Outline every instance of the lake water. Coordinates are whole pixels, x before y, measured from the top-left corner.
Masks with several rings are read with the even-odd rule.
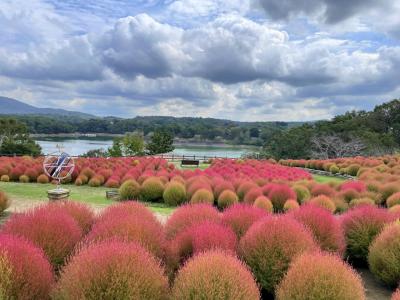
[[[41,147],[44,154],[52,153],[58,151],[57,145],[62,145],[64,150],[71,155],[76,156],[81,155],[90,150],[102,148],[103,149],[109,148],[112,144],[112,138],[100,137],[71,138],[67,137],[66,138],[58,137],[56,138],[37,138],[36,140]],[[220,157],[226,157],[237,158],[247,153],[254,152],[255,148],[250,147],[232,146],[221,146],[199,145],[175,145],[175,150],[172,152],[177,155],[215,156]]]

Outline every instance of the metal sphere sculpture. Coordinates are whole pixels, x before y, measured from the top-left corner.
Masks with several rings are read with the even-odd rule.
[[[64,152],[59,151],[46,156],[43,163],[43,169],[47,176],[58,181],[59,186],[62,180],[70,176],[74,170],[75,164],[73,158],[68,154]]]

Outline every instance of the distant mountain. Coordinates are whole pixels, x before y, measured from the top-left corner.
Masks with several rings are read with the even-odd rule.
[[[96,116],[74,111],[63,110],[65,109],[43,108],[39,108],[14,99],[0,96],[0,115],[39,115],[56,116],[54,115],[63,116],[71,116],[83,118],[92,118]]]

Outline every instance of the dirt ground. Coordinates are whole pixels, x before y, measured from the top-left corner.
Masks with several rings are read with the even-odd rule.
[[[363,280],[366,290],[367,300],[390,300],[391,294],[394,292],[377,281],[373,276],[369,270],[365,268],[366,269],[357,269]],[[0,217],[0,224],[4,223],[9,216],[13,213],[23,212],[36,206],[46,203],[45,201],[30,200],[22,199],[14,199],[11,205]],[[101,205],[89,204],[96,213],[100,213],[107,205]],[[159,222],[165,223],[168,217],[161,214],[155,213],[156,217],[161,221]]]

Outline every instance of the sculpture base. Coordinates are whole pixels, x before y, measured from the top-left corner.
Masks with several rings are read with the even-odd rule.
[[[53,201],[68,200],[70,194],[70,190],[61,188],[57,188],[57,189],[48,190],[47,192],[49,201]]]

